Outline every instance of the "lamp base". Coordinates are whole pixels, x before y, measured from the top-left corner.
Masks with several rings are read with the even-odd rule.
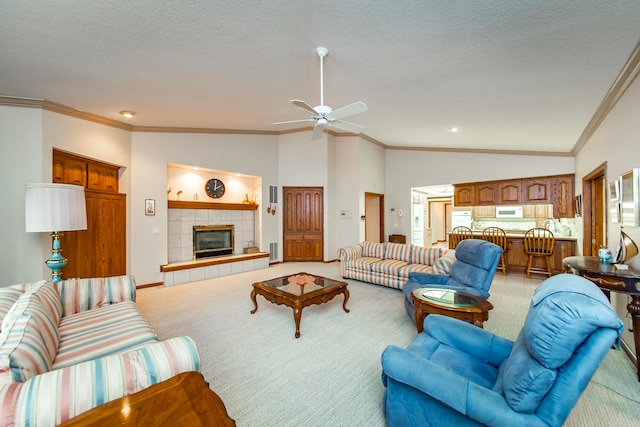
[[[52,232],[51,235],[53,239],[52,248],[52,255],[45,263],[52,271],[52,282],[56,283],[61,281],[62,272],[61,271],[63,267],[67,265],[67,259],[63,257],[61,253],[60,242],[59,237],[64,233],[58,232]]]

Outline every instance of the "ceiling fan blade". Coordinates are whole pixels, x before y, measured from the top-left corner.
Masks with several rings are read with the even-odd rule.
[[[320,124],[316,124],[313,131],[311,138],[311,140],[318,140],[322,136],[324,127],[326,125]]]
[[[337,109],[331,112],[329,116],[334,119],[338,119],[349,116],[361,113],[367,111],[368,107],[365,103],[359,101],[354,103]]]
[[[294,123],[308,122],[312,122],[316,121],[312,118],[307,119],[296,120],[279,122],[272,123],[275,125],[289,124]]]
[[[329,126],[346,131],[351,133],[358,134],[362,132],[363,129],[364,131],[364,126],[359,125],[344,121],[338,120],[334,120],[329,123]]]
[[[291,100],[290,102],[294,104],[296,106],[302,109],[315,116],[319,115],[317,111],[310,106],[305,102],[300,100]]]

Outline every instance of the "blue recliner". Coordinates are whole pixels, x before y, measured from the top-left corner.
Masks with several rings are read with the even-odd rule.
[[[387,347],[382,354],[382,380],[386,388],[382,406],[389,426],[440,426],[444,425],[467,426],[485,425],[496,426],[560,426],[564,422],[604,357],[614,343],[618,346],[623,324],[600,289],[582,277],[562,273],[548,279],[536,289],[524,325],[515,342],[505,339],[465,322],[440,315],[428,315],[424,322],[424,331],[405,349],[394,346]]]
[[[405,295],[405,307],[410,317],[415,321],[415,308],[412,293],[415,289],[428,287],[435,288],[446,288],[473,294],[485,298],[489,298],[489,290],[503,251],[501,247],[487,241],[476,239],[468,239],[460,242],[455,249],[456,260],[451,266],[449,275],[416,272],[410,273],[408,282],[404,284],[403,291]]]

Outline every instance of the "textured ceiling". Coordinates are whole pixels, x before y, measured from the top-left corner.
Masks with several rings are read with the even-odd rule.
[[[276,131],[294,128],[273,126],[272,122],[308,118],[303,111],[289,104],[290,99],[303,99],[313,106],[320,104],[319,61],[315,47],[324,46],[331,52],[325,59],[324,102],[335,109],[359,100],[367,103],[369,110],[346,120],[366,126],[363,134],[389,146],[570,152],[640,39],[640,0],[567,0],[556,2],[488,0],[406,1],[318,1],[286,0],[270,2],[133,0],[129,2],[99,0],[81,1],[3,0],[0,13],[0,95],[44,99],[124,122],[118,111],[131,110],[138,112],[130,123],[136,126],[155,126]],[[447,131],[452,125],[461,128],[455,135]]]

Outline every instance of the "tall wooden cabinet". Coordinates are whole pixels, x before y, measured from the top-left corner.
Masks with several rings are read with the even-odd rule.
[[[126,194],[118,194],[119,167],[59,151],[53,150],[53,171],[52,182],[85,186],[85,193],[87,216],[87,230],[68,232],[64,232],[60,240],[63,254],[68,260],[66,267],[62,270],[63,278],[80,278],[113,276],[126,274]]]
[[[283,225],[284,229],[283,236],[283,261],[323,261],[323,240],[324,236],[323,219],[323,187],[283,187]]]

